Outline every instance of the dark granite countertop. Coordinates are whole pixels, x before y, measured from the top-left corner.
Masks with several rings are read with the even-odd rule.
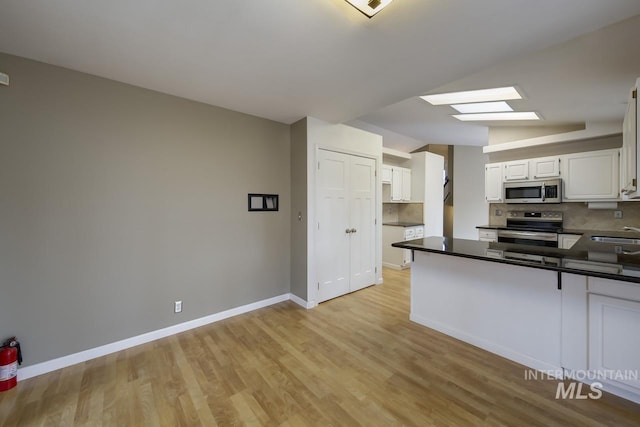
[[[577,274],[631,282],[640,283],[640,246],[595,242],[591,240],[591,236],[603,236],[640,238],[640,233],[620,231],[571,230],[573,234],[584,234],[571,249],[550,248],[526,245],[439,237],[430,237],[395,243],[391,246],[402,248],[509,264]],[[623,253],[638,250],[638,254]]]
[[[425,225],[423,223],[405,222],[383,222],[382,226],[383,225],[391,226],[406,227],[421,226]]]

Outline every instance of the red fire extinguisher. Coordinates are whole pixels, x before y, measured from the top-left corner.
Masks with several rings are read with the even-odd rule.
[[[17,385],[17,365],[22,363],[22,356],[19,342],[17,341],[15,337],[13,337],[6,340],[0,347],[0,392],[11,389]]]

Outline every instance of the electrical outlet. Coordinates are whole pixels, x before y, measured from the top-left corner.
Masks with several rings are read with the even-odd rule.
[[[496,209],[495,214],[497,216],[501,216],[503,215],[503,211],[500,209]]]
[[[182,301],[175,301],[174,304],[174,313],[180,313],[182,310]]]
[[[615,210],[614,213],[614,218],[619,219],[623,218],[623,214],[622,210]]]

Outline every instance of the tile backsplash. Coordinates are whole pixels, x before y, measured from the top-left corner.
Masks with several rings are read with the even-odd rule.
[[[422,223],[424,219],[423,214],[423,203],[383,203],[383,222],[409,222]]]
[[[640,227],[640,202],[619,202],[617,209],[589,209],[585,203],[580,202],[551,204],[491,204],[489,215],[491,225],[506,225],[507,211],[559,211],[563,212],[563,227],[566,229],[588,229],[608,231],[620,231],[625,226],[636,226]],[[620,219],[614,218],[614,210],[621,210],[624,216]],[[503,215],[499,216],[496,215],[496,210],[501,210]]]

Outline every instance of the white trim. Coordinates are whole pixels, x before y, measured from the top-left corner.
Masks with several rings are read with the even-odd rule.
[[[382,152],[383,156],[387,156],[392,157],[403,160],[410,160],[412,157],[410,153],[403,152],[398,150],[382,146]]]
[[[621,383],[611,380],[598,380],[600,379],[592,380],[586,379],[579,382],[581,382],[590,385],[596,382],[602,383],[602,390],[609,393],[631,401],[635,403],[640,404],[640,393],[637,389]]]
[[[523,148],[527,148],[536,146],[540,146],[590,139],[601,138],[621,134],[621,128],[619,123],[606,123],[586,123],[586,128],[582,130],[525,139],[491,145],[483,147],[483,153],[491,153]]]
[[[289,295],[289,299],[293,302],[301,306],[306,309],[310,309],[315,307],[318,305],[315,303],[306,301],[299,297],[291,293]]]
[[[383,261],[382,263],[383,267],[389,268],[395,270],[404,270],[408,268],[410,268],[410,266],[404,266],[404,267],[399,265]]]
[[[179,333],[262,308],[292,299],[292,295],[288,293],[241,306],[210,315],[129,338],[44,362],[18,369],[18,380],[23,380],[50,372],[133,347]]]
[[[480,348],[531,368],[542,371],[549,372],[562,371],[561,367],[539,360],[487,340],[479,338],[443,324],[439,322],[411,313],[410,320],[419,324],[435,330]]]

